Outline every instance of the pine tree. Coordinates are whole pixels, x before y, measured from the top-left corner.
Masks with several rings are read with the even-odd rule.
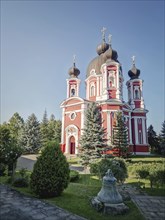
[[[119,156],[119,157],[122,156],[126,156],[126,154],[128,151],[128,130],[123,120],[122,114],[123,113],[119,112],[117,114],[117,119],[116,124],[113,129],[112,143],[114,148],[118,150]]]
[[[62,125],[61,120],[56,120],[55,127],[55,133],[54,138],[56,142],[60,143],[61,139],[61,127]]]
[[[24,129],[22,136],[22,143],[25,149],[25,152],[30,153],[37,153],[41,147],[41,138],[40,127],[40,123],[39,123],[35,114],[31,114],[31,116],[29,116],[25,124]]]
[[[9,127],[11,137],[15,139],[16,142],[19,146],[20,142],[20,137],[22,133],[24,125],[24,121],[22,117],[16,112],[15,114],[14,112],[14,114],[9,121],[8,125],[8,129]]]
[[[153,126],[151,124],[148,128],[147,134],[148,136],[148,142],[151,147],[151,152],[153,152],[160,153],[160,149],[159,140],[157,135],[155,131],[154,130]]]
[[[44,147],[49,140],[49,131],[48,124],[47,111],[45,110],[42,121],[40,125],[41,137],[42,147]]]
[[[82,136],[81,135],[80,141],[80,145],[81,145],[79,149],[80,155],[80,157],[82,160],[83,165],[87,166],[88,165],[94,160],[102,156],[102,152],[104,151],[104,147],[106,146],[107,139],[105,139],[105,130],[102,126],[102,121],[100,111],[96,104],[93,102],[94,103],[90,103],[87,109],[86,114],[86,118]]]
[[[162,127],[160,135],[160,142],[161,152],[164,156],[165,154],[165,120],[162,124]]]

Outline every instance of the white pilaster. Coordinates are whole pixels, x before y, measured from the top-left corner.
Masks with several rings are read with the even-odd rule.
[[[139,144],[138,133],[138,129],[137,118],[134,118],[134,122],[135,134],[135,144]]]
[[[83,130],[82,130],[84,127],[85,113],[85,105],[84,102],[81,106],[81,136],[83,134]]]
[[[62,122],[61,135],[61,142],[63,145],[64,141],[64,126],[65,114],[65,110],[66,109],[62,108]]]
[[[131,118],[131,112],[129,112],[129,132],[130,144],[132,144],[132,131]]]
[[[110,131],[110,111],[108,111],[107,114],[107,134],[108,144],[110,144],[110,140],[109,142],[110,138],[110,134],[111,136]]]
[[[143,140],[143,144],[146,144],[146,131],[145,122],[145,118],[142,118],[142,126]]]
[[[99,77],[97,77],[97,83],[96,81],[97,85],[97,92],[96,96],[99,96]]]
[[[69,80],[67,78],[67,98],[69,98]]]

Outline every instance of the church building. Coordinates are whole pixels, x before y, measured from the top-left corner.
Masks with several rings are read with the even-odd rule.
[[[66,154],[71,154],[75,155],[79,153],[79,141],[83,131],[85,119],[85,113],[89,102],[95,102],[100,106],[103,123],[103,127],[106,128],[107,147],[111,145],[111,137],[113,133],[113,127],[116,122],[116,113],[120,111],[122,113],[124,121],[128,129],[128,136],[129,148],[132,153],[138,155],[145,155],[149,154],[149,147],[147,137],[147,132],[146,115],[148,111],[145,107],[143,96],[143,81],[140,77],[140,70],[135,67],[135,56],[132,57],[132,68],[128,71],[128,75],[130,78],[126,83],[128,93],[128,97],[126,103],[123,99],[123,89],[124,79],[121,65],[119,61],[117,51],[113,50],[111,43],[111,35],[109,35],[109,42],[106,44],[105,37],[105,28],[102,29],[102,42],[97,48],[97,55],[89,64],[87,68],[85,84],[86,84],[86,98],[82,98],[79,96],[80,82],[79,76],[80,70],[76,67],[74,58],[73,66],[69,69],[69,76],[67,80],[67,98],[61,103],[62,115],[61,149]]]

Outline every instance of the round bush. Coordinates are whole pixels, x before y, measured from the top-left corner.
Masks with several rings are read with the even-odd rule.
[[[107,159],[102,159],[100,162],[91,164],[90,167],[90,172],[96,175],[101,178],[103,178],[105,175],[108,169],[111,169],[114,175],[118,182],[124,182],[127,177],[128,177],[128,173],[125,161],[122,159],[109,159],[105,158]]]
[[[58,143],[50,142],[44,149],[42,152],[40,157],[38,158],[36,163],[35,163],[33,171],[31,175],[30,186],[32,190],[33,191],[42,198],[48,198],[52,197],[59,196],[68,185],[70,178],[69,174],[70,172],[68,163],[65,156],[63,154]]]

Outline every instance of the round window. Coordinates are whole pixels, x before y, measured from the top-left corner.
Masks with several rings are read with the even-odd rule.
[[[75,119],[76,115],[76,113],[74,112],[70,114],[70,119],[73,120]]]

